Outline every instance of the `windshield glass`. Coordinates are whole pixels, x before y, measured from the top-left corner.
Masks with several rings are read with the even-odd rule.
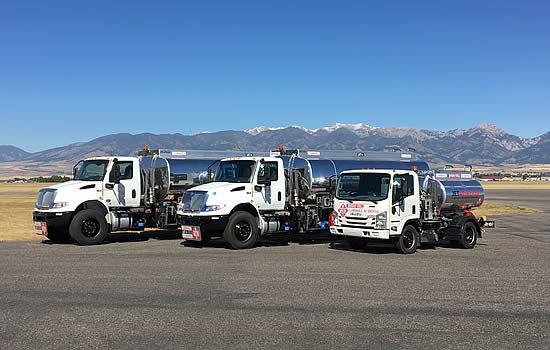
[[[255,161],[249,160],[239,160],[235,161],[225,161],[221,162],[217,170],[213,182],[228,182],[245,183],[250,182],[253,172],[255,164]]]
[[[341,175],[339,179],[336,191],[336,198],[344,200],[354,200],[377,201],[387,199],[390,180],[390,174],[366,173],[352,173]]]
[[[99,181],[103,180],[106,170],[108,162],[107,160],[86,160],[80,164],[79,168],[73,180],[90,181]]]

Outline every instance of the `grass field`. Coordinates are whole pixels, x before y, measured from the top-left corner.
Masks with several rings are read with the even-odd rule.
[[[45,183],[34,183],[6,184],[2,183],[0,186],[0,211],[3,215],[0,215],[0,242],[6,241],[42,239],[44,238],[34,233],[34,227],[32,219],[32,214],[38,191],[49,184]]]
[[[487,182],[482,182],[482,186],[486,189],[550,189],[550,181],[520,181],[489,181]]]
[[[32,218],[32,213],[36,199],[37,193],[41,188],[48,186],[46,183],[34,183],[8,184],[0,183],[0,219],[0,242],[6,241],[37,240],[43,239],[43,237],[35,234]],[[486,215],[491,216],[536,213],[540,211],[534,209],[521,207],[513,205],[486,201],[482,207],[474,210],[476,216]],[[527,182],[513,183],[492,182],[483,184],[484,188],[489,189],[546,189],[550,188],[550,183],[531,183]]]

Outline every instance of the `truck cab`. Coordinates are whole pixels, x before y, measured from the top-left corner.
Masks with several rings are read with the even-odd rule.
[[[354,170],[342,172],[339,176],[336,187],[330,230],[331,234],[346,236],[352,245],[358,245],[367,241],[364,239],[385,240],[394,239],[401,243],[406,251],[415,249],[418,244],[418,233],[410,230],[411,225],[416,226],[420,216],[420,190],[418,184],[418,176],[415,171],[392,170]]]
[[[109,213],[114,210],[126,210],[140,207],[142,199],[142,181],[140,171],[139,157],[95,157],[83,160],[77,163],[73,169],[74,180],[44,188],[39,191],[33,214],[33,219],[36,233],[44,235],[53,241],[63,241],[71,237],[81,244],[92,244],[103,240],[111,229],[113,218]]]
[[[287,200],[286,180],[282,158],[274,157],[236,157],[221,160],[210,183],[198,186],[184,193],[178,209],[178,216],[182,224],[182,235],[184,239],[202,242],[206,242],[213,236],[223,235],[224,239],[232,246],[237,249],[250,247],[255,243],[259,234],[266,231],[270,225],[266,217],[279,214],[285,209]]]

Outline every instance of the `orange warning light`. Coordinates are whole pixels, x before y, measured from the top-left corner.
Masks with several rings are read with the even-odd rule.
[[[417,170],[417,166],[412,166],[412,170],[415,171]]]
[[[148,151],[149,150],[148,146],[144,146],[143,149],[144,151]]]
[[[282,145],[280,145],[279,148],[280,151],[283,151],[284,150],[284,146]]]

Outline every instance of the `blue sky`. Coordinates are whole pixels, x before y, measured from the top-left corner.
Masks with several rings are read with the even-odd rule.
[[[0,144],[12,144],[29,151],[36,151],[119,132],[194,133],[202,131],[239,130],[261,125],[272,126],[300,125],[314,129],[334,123],[364,123],[375,126],[401,126],[446,130],[471,127],[481,122],[490,122],[518,136],[533,137],[550,130],[550,30],[549,1],[277,1],[204,1],[4,1],[0,6]]]

